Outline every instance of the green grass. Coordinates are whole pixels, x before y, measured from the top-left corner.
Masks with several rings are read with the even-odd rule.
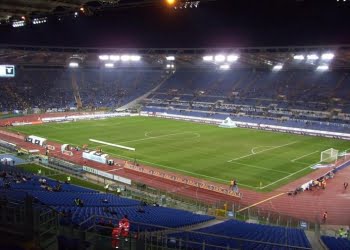
[[[39,169],[41,170],[42,175],[46,176],[54,180],[58,180],[63,182],[67,180],[67,176],[71,175],[62,174],[54,170],[46,168],[42,166],[35,164],[30,164],[22,164],[17,166],[20,167],[29,172],[37,174]],[[89,188],[95,190],[101,191],[105,191],[103,187],[99,185],[86,181],[71,176],[71,180],[71,184],[77,185],[83,187]]]
[[[188,122],[155,118],[137,117],[126,117],[94,121],[84,121],[58,124],[56,123],[31,126],[13,127],[12,130],[19,131],[23,133],[46,137],[50,140],[75,145],[88,144],[90,148],[101,148],[112,156],[128,159],[136,158],[138,162],[180,173],[227,184],[233,178],[238,179],[239,186],[262,191],[269,191],[298,178],[312,171],[309,166],[320,161],[320,152],[332,147],[339,150],[345,150],[350,148],[350,142],[346,141],[326,138],[297,135],[239,128],[233,129],[225,129],[210,125],[197,124]],[[135,152],[89,142],[90,138],[136,148]]]

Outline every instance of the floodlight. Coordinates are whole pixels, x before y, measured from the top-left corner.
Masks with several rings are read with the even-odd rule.
[[[220,65],[220,69],[222,70],[226,70],[230,69],[230,65],[226,64],[222,65]]]
[[[213,61],[213,56],[211,55],[206,55],[208,56],[203,56],[203,61]]]
[[[296,60],[304,60],[305,59],[304,55],[294,55],[293,59],[294,58]]]
[[[322,59],[323,60],[332,60],[334,58],[334,54],[332,53],[324,53],[324,55],[323,53],[321,57]]]
[[[130,60],[130,56],[128,55],[122,55],[120,59],[122,59],[120,60],[125,62]]]
[[[310,60],[318,60],[319,59],[318,55],[314,54],[309,54],[311,55],[307,55],[307,59]]]
[[[329,70],[329,66],[327,65],[320,65],[315,69],[318,71],[325,71]]]
[[[230,62],[234,62],[238,60],[239,56],[237,55],[231,54],[233,55],[228,55],[227,57],[227,61]]]
[[[272,70],[275,71],[280,71],[283,67],[283,65],[282,64],[278,64],[274,66]]]
[[[130,58],[131,61],[140,61],[141,60],[141,56],[137,55],[131,55]]]
[[[175,56],[167,56],[166,59],[168,61],[174,61],[175,60]]]
[[[107,55],[101,55],[100,54],[99,59],[103,61],[109,60],[109,56]]]
[[[215,61],[218,62],[224,62],[226,59],[227,58],[223,55],[216,55],[215,57]]]
[[[106,63],[105,66],[107,68],[113,68],[114,66],[114,64],[112,63]]]
[[[70,68],[75,68],[79,67],[79,63],[77,62],[70,62],[69,65]]]
[[[120,56],[118,55],[110,55],[109,57],[111,61],[119,61],[120,60]]]
[[[176,0],[166,0],[166,3],[171,6],[175,4],[176,2]]]

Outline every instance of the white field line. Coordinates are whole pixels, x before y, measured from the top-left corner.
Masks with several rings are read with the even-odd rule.
[[[252,154],[256,154],[255,150],[259,148],[270,148],[275,146],[257,146],[259,147],[255,147],[251,149]]]
[[[266,170],[271,171],[277,172],[285,174],[291,174],[288,172],[283,171],[267,168],[266,168],[258,166],[247,164],[242,163],[238,162],[231,162],[231,164],[236,164],[244,166],[246,166],[254,168]]]
[[[291,162],[294,162],[305,157],[316,153],[320,151],[314,151],[314,152],[307,154],[304,155],[297,158],[291,160]]]
[[[89,141],[101,144],[108,145],[114,147],[120,148],[132,151],[135,151],[135,148],[133,148],[117,144],[115,144],[111,143],[98,140],[93,139],[89,139]]]
[[[279,182],[292,176],[309,168],[314,165],[320,163],[318,162],[310,165],[309,165],[306,167],[297,171],[286,176],[278,180],[268,184],[268,185],[262,187],[259,189],[263,189],[272,185]]]
[[[299,141],[295,141],[285,144],[269,148],[258,152],[254,154],[253,153],[251,154],[246,155],[236,158],[229,160],[226,162],[230,162],[245,158],[249,157],[253,155],[259,154],[267,151],[273,150],[275,149],[285,147],[296,143]]]
[[[158,136],[148,136],[148,138],[145,134],[146,138],[144,138],[132,140],[120,142],[121,143],[125,143],[141,141],[152,139],[155,139],[165,137],[173,136],[175,135],[186,134],[191,133],[189,134],[194,134],[197,136],[195,137],[200,137],[200,134],[198,133],[187,131],[188,132],[184,132],[169,134]]]
[[[209,179],[212,179],[221,181],[225,182],[229,182],[229,180],[226,180],[219,178],[214,177],[201,174],[195,173],[190,171],[179,169],[177,168],[164,165],[151,162],[137,159],[138,162],[141,162],[155,166],[158,166],[163,167],[167,169],[175,170],[181,172],[187,173],[192,175],[195,176],[205,177]],[[110,153],[108,154],[113,155],[117,157],[130,159],[133,160],[134,160],[134,158],[125,156],[123,156],[116,154]],[[258,187],[252,187],[254,186],[247,185],[240,183],[238,184],[241,186],[243,186],[256,189]]]

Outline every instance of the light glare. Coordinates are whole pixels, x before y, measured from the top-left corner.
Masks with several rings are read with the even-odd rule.
[[[205,56],[203,56],[203,61],[213,61],[213,56],[209,55]]]
[[[332,53],[326,53],[322,54],[322,58],[321,56],[322,60],[332,60],[334,58],[334,54]]]
[[[329,70],[329,66],[327,65],[321,65],[317,67],[316,70],[319,71],[325,71]]]
[[[307,59],[310,60],[317,60],[320,58],[315,54],[309,54],[311,55],[307,55]]]
[[[75,62],[70,62],[69,65],[69,67],[74,68],[75,68],[79,67],[79,63]]]
[[[239,56],[237,55],[228,55],[227,57],[227,61],[230,62],[234,62],[238,60]]]
[[[114,64],[112,63],[106,63],[105,66],[107,68],[113,68],[114,66]]]
[[[174,61],[175,59],[175,57],[173,56],[168,56],[167,55],[166,60],[170,61]]]
[[[230,69],[230,65],[226,64],[222,65],[220,65],[220,69],[222,70],[226,70]]]
[[[216,55],[215,57],[215,61],[218,62],[224,62],[226,58],[224,55]]]
[[[280,71],[283,67],[283,65],[281,64],[277,64],[279,65],[275,65],[273,68],[273,71]]]
[[[99,59],[103,61],[108,60],[109,60],[109,56],[107,55],[101,55],[100,54]]]
[[[304,55],[295,55],[294,58],[296,60],[304,60],[305,59]]]

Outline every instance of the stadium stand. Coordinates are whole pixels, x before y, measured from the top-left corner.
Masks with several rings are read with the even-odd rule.
[[[179,228],[197,225],[213,220],[213,216],[202,215],[182,210],[146,204],[139,201],[120,197],[115,195],[98,193],[91,190],[69,184],[63,187],[61,191],[55,192],[47,190],[43,191],[43,181],[46,186],[57,185],[57,182],[44,177],[30,174],[16,167],[1,165],[1,190],[0,194],[1,200],[23,200],[33,197],[36,205],[42,212],[52,208],[60,214],[60,224],[67,227],[74,226],[86,231],[96,225],[106,225],[99,228],[98,232],[105,234],[107,225],[117,225],[120,218],[127,215],[131,222],[131,232],[140,233],[174,228]],[[273,246],[273,249],[290,249],[286,246],[311,248],[303,230],[245,223],[235,220],[229,220],[224,222],[190,232],[174,233],[169,232],[167,238],[177,240],[167,242],[168,248],[179,247],[180,242],[187,242],[186,249],[203,249],[202,245],[207,245],[204,249],[218,249],[211,246],[230,248],[242,247],[242,249],[265,249]],[[89,242],[73,239],[60,235],[57,243],[72,246],[78,244],[90,244]],[[77,198],[84,200],[83,206],[78,206],[73,202]],[[40,181],[41,185],[36,185]]]
[[[57,109],[64,109],[75,106],[75,102],[71,84],[70,72],[63,69],[47,70],[43,69],[29,70],[18,70],[17,75],[15,79],[1,79],[0,90],[0,111],[4,111],[23,110],[28,108]],[[84,106],[88,107],[118,107],[131,101],[152,89],[159,82],[161,71],[141,71],[131,74],[127,71],[119,71],[105,72],[101,75],[99,71],[87,70],[80,73],[77,77],[77,81],[80,93]]]
[[[341,250],[350,249],[350,240],[348,239],[342,238],[338,238],[327,236],[321,236],[321,238],[322,240],[329,250]]]
[[[350,132],[349,115],[350,106],[348,85],[350,78],[348,74],[340,71],[336,72],[330,72],[322,74],[306,71],[292,71],[278,72],[247,70],[238,70],[226,72],[208,71],[184,71],[179,70],[154,93],[144,100],[144,106],[143,111],[150,112],[165,112],[171,114],[179,114],[183,115],[224,119],[229,116],[236,121],[257,123],[323,130],[338,132]]]
[[[264,242],[275,243],[277,244],[301,247],[310,248],[310,244],[304,232],[299,229],[291,229],[279,227],[263,225],[252,224],[234,220],[229,220],[210,227],[203,228],[195,231],[197,233],[189,232],[170,235],[177,239],[185,239],[191,242],[189,247],[196,249],[200,249],[203,242],[209,245],[219,246],[232,248],[249,249],[286,249],[282,246],[274,246],[274,247],[254,242],[241,242],[236,239],[230,239],[222,237],[223,236],[244,239]],[[206,249],[211,249],[210,247]],[[197,234],[202,233],[204,234]]]

